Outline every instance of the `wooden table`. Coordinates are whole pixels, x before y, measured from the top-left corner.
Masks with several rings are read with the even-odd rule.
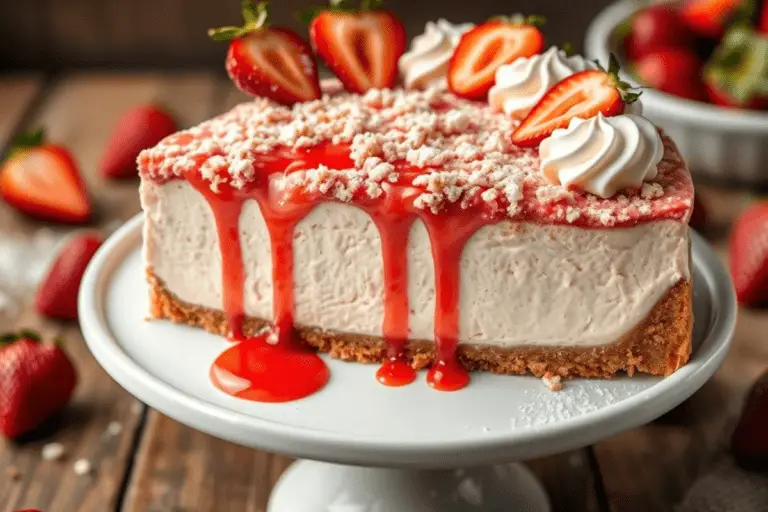
[[[74,402],[58,420],[58,428],[47,437],[20,444],[0,441],[0,512],[33,507],[49,512],[101,512],[264,511],[270,488],[291,461],[285,457],[239,447],[192,430],[139,403],[108,377],[88,352],[76,323],[61,323],[42,320],[28,307],[0,321],[0,330],[23,326],[41,329],[46,337],[62,334],[82,376]],[[768,329],[768,313],[741,311],[734,346],[722,368],[710,382],[688,402],[660,420],[586,448],[526,463],[546,483],[555,511],[670,511],[709,459],[729,420],[735,415],[747,387],[768,364],[768,342],[762,338]],[[244,99],[224,76],[209,74],[123,74],[91,73],[49,77],[32,75],[0,77],[0,148],[5,147],[14,133],[43,123],[52,139],[70,147],[79,162],[97,207],[95,226],[106,234],[140,210],[135,182],[105,183],[95,172],[106,138],[119,114],[131,105],[155,99],[175,112],[184,126],[196,123]],[[749,202],[739,193],[703,186],[700,192],[713,211],[714,242],[723,256],[728,222]],[[43,227],[62,235],[66,230],[22,218],[5,205],[0,205],[0,237],[13,236],[24,240]],[[41,459],[41,447],[52,440],[63,444],[67,451],[65,460],[53,462]],[[82,457],[92,462],[96,471],[90,476],[77,476],[72,463]],[[109,423],[123,428],[106,436]]]

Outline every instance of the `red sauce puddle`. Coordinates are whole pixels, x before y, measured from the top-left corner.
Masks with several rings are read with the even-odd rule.
[[[306,397],[322,389],[331,377],[325,362],[300,339],[294,327],[293,235],[295,227],[311,210],[318,201],[304,196],[271,198],[268,190],[269,174],[314,167],[321,162],[330,167],[347,168],[352,166],[348,155],[336,148],[320,147],[295,157],[271,157],[258,164],[256,170],[263,178],[249,191],[237,191],[224,184],[218,194],[211,191],[207,182],[193,171],[186,178],[207,199],[216,221],[222,263],[223,307],[229,322],[231,339],[236,343],[217,358],[210,369],[211,380],[221,391],[243,399],[264,402],[284,402]],[[470,376],[456,357],[459,331],[459,275],[461,254],[465,243],[476,230],[487,222],[480,214],[458,210],[444,215],[436,215],[413,208],[403,194],[408,186],[391,185],[384,199],[358,205],[371,216],[380,233],[384,284],[384,316],[382,330],[387,346],[387,358],[375,375],[378,381],[389,386],[404,386],[413,382],[417,375],[407,360],[406,346],[409,335],[408,272],[408,239],[414,220],[421,217],[429,233],[434,263],[436,303],[435,314],[435,361],[427,375],[428,384],[439,391],[453,391],[466,387]],[[258,335],[245,336],[244,288],[245,278],[239,234],[239,223],[243,204],[248,198],[257,201],[269,232],[273,270],[273,327]]]

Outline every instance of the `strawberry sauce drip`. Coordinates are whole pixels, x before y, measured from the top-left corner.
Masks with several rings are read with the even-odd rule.
[[[293,322],[294,305],[293,242],[295,226],[308,214],[319,200],[309,195],[288,195],[275,199],[269,195],[269,175],[278,172],[289,172],[316,167],[319,163],[344,169],[352,165],[347,152],[337,147],[320,147],[289,156],[277,153],[256,164],[255,169],[261,178],[248,191],[240,191],[223,184],[215,194],[197,172],[190,172],[186,179],[206,198],[215,218],[218,234],[222,265],[223,308],[229,322],[230,338],[235,343],[218,357],[211,367],[210,376],[215,386],[233,396],[258,402],[282,402],[300,399],[319,391],[329,380],[330,374],[325,362],[300,339]],[[384,283],[384,315],[382,329],[387,348],[386,359],[376,373],[378,382],[394,387],[408,385],[416,379],[416,372],[409,363],[406,352],[409,335],[408,270],[408,239],[414,220],[421,217],[428,231],[434,263],[436,300],[434,337],[436,345],[435,361],[427,375],[428,384],[439,391],[456,391],[469,383],[469,375],[457,358],[459,331],[460,261],[465,243],[488,219],[478,213],[458,210],[439,215],[415,209],[405,195],[408,185],[390,185],[385,198],[373,202],[362,200],[356,204],[371,216],[380,234]],[[244,300],[245,275],[239,233],[239,222],[244,203],[249,199],[257,201],[269,232],[273,270],[273,319],[271,328],[251,337],[244,332],[245,315]]]

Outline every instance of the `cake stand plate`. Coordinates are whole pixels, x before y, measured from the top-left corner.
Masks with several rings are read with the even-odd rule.
[[[209,365],[229,342],[199,330],[162,321],[145,322],[149,301],[141,253],[142,216],[138,215],[107,240],[92,261],[83,280],[79,298],[80,323],[86,340],[96,359],[119,384],[142,401],[173,418],[196,429],[239,444],[320,462],[302,461],[292,466],[278,483],[270,503],[269,512],[331,512],[522,511],[541,512],[549,510],[546,495],[534,477],[522,466],[509,463],[585,446],[622,431],[646,423],[681,403],[709,379],[725,357],[734,327],[736,304],[730,280],[713,251],[693,232],[694,304],[694,350],[690,363],[665,379],[643,376],[607,380],[572,380],[559,392],[551,392],[537,378],[473,374],[470,386],[456,393],[440,393],[426,385],[423,373],[415,383],[402,388],[387,388],[374,380],[375,367],[326,359],[333,377],[321,392],[300,401],[278,404],[255,403],[235,399],[214,388],[208,379]]]

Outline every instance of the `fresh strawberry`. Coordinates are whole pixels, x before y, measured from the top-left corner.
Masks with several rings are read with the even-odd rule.
[[[497,17],[483,23],[465,33],[461,38],[450,60],[447,77],[449,89],[457,95],[469,99],[484,99],[495,82],[495,75],[498,68],[519,58],[532,56],[542,52],[544,45],[544,37],[537,25],[542,22],[542,18],[535,16],[526,18],[518,16],[509,18]]]
[[[624,111],[625,104],[634,102],[640,94],[632,91],[629,84],[620,80],[618,75],[619,67],[615,58],[611,56],[609,70],[591,69],[574,74],[555,84],[533,108],[512,134],[512,142],[519,147],[533,147],[549,136],[554,130],[567,127],[573,118],[591,118],[600,113],[605,116],[612,116],[620,114]]]
[[[677,9],[669,4],[656,4],[643,9],[633,16],[630,22],[629,33],[625,39],[625,52],[628,59],[635,60],[649,53],[666,48],[687,48],[693,44],[693,35],[682,19]]]
[[[0,434],[8,438],[15,438],[35,428],[56,412],[68,404],[75,388],[77,379],[75,368],[58,343],[41,343],[38,334],[26,331],[20,333],[0,337]]]
[[[701,76],[702,63],[698,56],[690,50],[682,48],[668,48],[647,54],[634,63],[634,71],[639,81],[646,85],[676,96],[698,101],[705,101],[706,95]]]
[[[728,31],[705,68],[704,77],[710,101],[720,106],[753,109],[768,108],[768,36],[757,34],[747,27],[734,27]]]
[[[0,169],[0,195],[8,203],[27,215],[44,220],[67,223],[83,223],[89,219],[92,212],[90,202],[76,164],[70,152],[62,146],[44,142],[44,131],[41,129],[21,135],[15,142],[7,158]]]
[[[321,95],[317,69],[311,49],[306,41],[290,29],[269,26],[268,2],[261,2],[254,6],[250,1],[245,0],[242,10],[245,23],[243,27],[225,27],[209,30],[209,36],[216,41],[231,41],[226,61],[226,68],[230,77],[238,88],[251,95],[267,97],[275,101],[286,105],[318,99]]]
[[[350,92],[361,93],[370,89],[391,88],[395,85],[398,74],[398,60],[406,49],[406,36],[403,24],[393,13],[380,9],[380,2],[362,2],[359,9],[354,9],[344,0],[331,2],[331,7],[317,12],[309,24],[310,40],[317,54]]]
[[[741,214],[734,224],[730,241],[730,270],[738,300],[743,304],[750,306],[756,306],[768,304],[768,201],[754,205]]]
[[[137,176],[137,170],[136,159],[141,151],[154,146],[166,137],[177,131],[177,124],[171,115],[157,105],[142,105],[133,108],[124,113],[119,119],[107,144],[100,165],[102,175],[106,178],[113,178],[117,179]]]
[[[731,438],[731,450],[737,463],[744,469],[758,471],[768,471],[768,372],[764,372],[752,388],[748,395],[742,412]]]
[[[742,0],[686,0],[681,7],[681,17],[690,28],[696,33],[702,36],[716,39],[721,37],[727,25],[737,11]]]
[[[36,310],[41,314],[51,318],[68,319],[78,319],[77,301],[80,283],[88,264],[102,242],[101,237],[92,233],[84,233],[73,236],[62,248],[39,287],[35,297]]]

